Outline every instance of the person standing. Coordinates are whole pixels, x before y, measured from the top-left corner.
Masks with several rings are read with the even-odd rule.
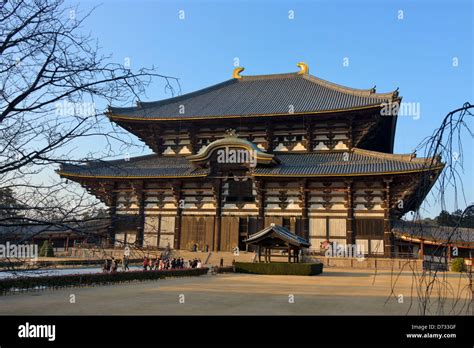
[[[149,258],[148,261],[148,266],[150,271],[153,270],[153,262],[152,258]]]
[[[224,265],[224,261],[223,257],[221,257],[220,262],[220,267],[223,267]]]
[[[129,263],[128,257],[124,256],[122,262],[122,270],[125,271],[129,270],[128,262]]]
[[[112,257],[111,264],[111,269],[112,273],[116,272],[117,268],[117,263],[114,257]]]

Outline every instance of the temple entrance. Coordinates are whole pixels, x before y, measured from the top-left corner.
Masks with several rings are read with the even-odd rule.
[[[188,250],[193,250],[195,244],[196,246],[196,250],[201,251],[206,251],[206,246],[209,251],[212,250],[213,241],[214,221],[214,216],[206,216],[202,217],[192,216],[182,216],[182,228],[180,248]]]
[[[231,251],[238,246],[239,240],[239,217],[233,216],[222,216],[221,231],[219,250],[222,251]]]

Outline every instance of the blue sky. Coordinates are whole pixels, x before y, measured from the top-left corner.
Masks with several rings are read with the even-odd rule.
[[[279,73],[297,71],[296,62],[303,61],[309,65],[311,74],[340,84],[356,88],[370,88],[377,84],[377,92],[391,91],[399,87],[404,102],[419,103],[421,112],[419,120],[409,116],[399,117],[395,143],[395,153],[409,153],[438,126],[446,113],[468,101],[473,102],[473,9],[471,1],[222,1],[87,1],[79,2],[79,7],[84,11],[98,5],[83,27],[98,39],[103,53],[110,53],[116,63],[130,59],[132,69],[154,65],[161,74],[179,77],[182,94],[230,79],[236,57],[246,69],[243,75]],[[474,163],[471,156],[466,156],[464,166],[464,178],[467,195],[473,201],[474,192],[473,185]],[[157,80],[148,90],[143,100],[156,100],[170,97],[170,93],[165,93],[163,81]],[[465,151],[470,155],[474,149],[472,138],[465,138]],[[349,61],[349,66],[342,65],[346,57]],[[185,19],[180,19],[180,11],[184,11]],[[78,146],[77,157],[83,155]],[[294,14],[294,19],[289,19],[290,11]],[[456,58],[459,66],[452,66]]]

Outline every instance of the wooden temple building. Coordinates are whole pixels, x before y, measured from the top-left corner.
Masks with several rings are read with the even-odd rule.
[[[144,247],[228,251],[247,248],[245,241],[249,236],[273,224],[282,226],[309,241],[312,249],[317,252],[325,241],[361,245],[367,254],[392,256],[394,251],[394,238],[390,223],[421,204],[419,193],[426,195],[444,166],[437,158],[418,158],[413,154],[403,155],[393,154],[397,113],[387,115],[382,111],[388,106],[399,105],[401,98],[397,92],[377,93],[375,88],[363,90],[345,87],[310,75],[307,64],[299,63],[300,71],[294,73],[248,76],[241,76],[243,68],[236,68],[230,80],[187,94],[155,102],[140,102],[134,107],[110,107],[107,115],[111,121],[137,136],[154,152],[150,155],[114,161],[93,161],[84,165],[64,165],[58,171],[59,175],[79,183],[111,208],[112,222],[110,229],[110,244],[134,243]]]

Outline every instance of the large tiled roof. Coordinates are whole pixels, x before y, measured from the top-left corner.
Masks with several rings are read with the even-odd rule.
[[[128,160],[102,161],[94,161],[90,162],[85,165],[63,165],[60,170],[60,174],[69,174],[73,176],[110,177],[141,177],[145,178],[150,177],[183,177],[207,175],[209,170],[196,168],[184,157],[160,157],[155,154],[132,158]]]
[[[363,90],[350,88],[335,84],[307,74],[290,73],[286,74],[244,76],[238,79],[234,78],[219,84],[184,95],[155,102],[142,102],[136,107],[110,107],[109,116],[113,119],[174,119],[220,117],[245,116],[257,116],[287,114],[290,112],[290,105],[294,107],[294,114],[306,113],[327,112],[339,110],[355,109],[379,105],[385,102],[392,101],[398,97],[398,92],[384,93],[375,93],[374,89]]]
[[[251,171],[254,176],[326,176],[351,175],[371,175],[419,171],[427,169],[427,160],[422,158],[412,158],[408,155],[394,155],[358,149],[348,152],[289,153],[275,153],[275,157],[279,160],[278,164],[266,166],[258,166]],[[148,178],[205,176],[209,174],[209,169],[196,167],[191,164],[185,157],[163,157],[156,154],[133,158],[128,161],[124,160],[92,162],[86,165],[65,165],[59,171],[62,176],[109,177],[127,177]]]
[[[350,175],[365,175],[385,173],[393,173],[419,171],[427,168],[429,163],[425,158],[412,158],[408,155],[396,155],[358,149],[351,152],[327,152],[305,153],[281,153],[276,156],[280,161],[280,165],[272,167],[257,167],[254,171],[254,175],[279,176],[327,176]]]

